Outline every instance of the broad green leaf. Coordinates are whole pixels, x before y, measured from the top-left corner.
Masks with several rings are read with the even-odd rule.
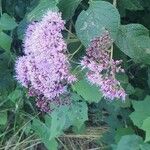
[[[45,125],[44,123],[37,119],[34,119],[32,123],[32,128],[41,139],[43,139],[44,142],[45,138],[47,141],[49,139],[50,133],[50,128]]]
[[[92,85],[85,80],[81,80],[77,82],[73,85],[73,90],[75,91],[80,95],[87,101],[90,103],[93,102],[99,102],[101,100],[102,96],[101,91],[100,93],[99,88],[93,85]]]
[[[15,18],[13,18],[7,14],[5,13],[1,16],[0,21],[0,28],[3,30],[13,30],[16,26],[17,28],[17,24],[14,19]]]
[[[141,137],[133,134],[134,135],[127,135],[123,136],[119,142],[118,141],[118,145],[112,145],[113,150],[149,150],[150,148],[150,144],[146,143],[144,143]]]
[[[134,134],[134,130],[133,132],[132,128],[118,128],[116,131],[115,139],[116,143],[118,143],[122,136],[126,135],[130,135]]]
[[[11,47],[12,39],[12,38],[3,32],[0,32],[0,47],[7,51],[9,51]]]
[[[140,150],[140,145],[144,143],[143,142],[142,138],[136,135],[126,135],[122,137],[119,142],[117,146],[117,149],[115,150]]]
[[[139,126],[137,127],[142,128],[143,121],[149,117],[150,115],[150,108],[149,110],[150,102],[150,96],[148,96],[142,101],[133,101],[132,103],[133,105],[134,111],[130,116],[131,120],[133,121],[134,125]]]
[[[74,14],[75,11],[79,4],[80,4],[81,0],[61,0],[59,4],[58,5],[59,8],[62,13],[62,15],[65,20],[69,20]]]
[[[59,108],[57,111],[52,112],[51,116],[51,120],[50,133],[50,137],[49,138],[50,140],[56,137],[57,137],[63,133],[63,130],[65,126],[66,120],[66,114],[62,112]]]
[[[30,21],[35,21],[40,20],[43,15],[49,10],[53,11],[57,11],[59,9],[56,7],[57,3],[56,0],[40,0],[40,1],[37,7],[36,7],[27,15],[27,19]]]
[[[42,141],[48,149],[49,150],[57,150],[57,143],[54,138],[52,139],[49,138],[51,134],[50,125],[50,124],[48,125],[47,123],[47,125],[40,121],[41,120],[35,119],[34,119],[32,123],[32,128],[41,139]]]
[[[47,140],[44,141],[44,145],[46,146],[47,150],[58,150],[58,144],[56,140],[54,139],[50,140],[51,141]]]
[[[105,31],[105,29],[109,31],[111,35],[111,36],[115,41],[117,34],[120,23],[120,16],[117,10],[111,3],[103,1],[93,1],[89,3],[91,4],[90,5],[87,11],[82,11],[78,17],[77,21],[75,26],[77,35],[81,41],[85,46],[88,46],[89,43],[94,37],[99,36]]]
[[[69,108],[68,116],[70,117],[68,117],[71,122],[73,126],[77,127],[79,130],[87,119],[88,121],[88,108],[86,103],[84,102],[77,102],[73,104],[72,103],[70,110]]]
[[[150,43],[149,30],[144,27],[143,25],[137,24],[131,24],[127,25],[123,25],[120,27],[118,35],[116,41],[117,46],[119,47],[121,51],[122,51],[127,55],[132,58],[136,61],[138,62],[142,62],[146,64],[150,64],[150,58],[149,60],[150,54]]]
[[[0,125],[5,125],[7,122],[7,112],[6,111],[4,112],[0,112]]]
[[[146,132],[146,135],[145,142],[149,142],[150,140],[150,117],[149,117],[143,121],[142,129]],[[144,109],[143,111],[145,111]]]
[[[150,144],[146,143],[145,143],[141,145],[140,146],[141,149],[139,150],[150,150]]]

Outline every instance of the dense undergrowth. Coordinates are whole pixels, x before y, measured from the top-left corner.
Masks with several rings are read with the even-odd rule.
[[[21,150],[46,149],[50,150],[61,149],[69,150],[74,149],[94,149],[133,150],[150,150],[150,111],[149,107],[150,103],[150,39],[149,35],[150,23],[150,0],[108,0],[104,1],[100,0],[11,0],[0,0],[0,149],[11,150]],[[28,26],[31,22],[39,23],[44,15],[47,11],[58,12],[62,12],[62,19],[66,21],[65,26],[62,32],[63,37],[67,45],[67,57],[71,66],[70,72],[76,76],[77,80],[67,86],[67,94],[60,96],[62,101],[66,102],[61,104],[51,111],[45,112],[41,111],[37,106],[36,101],[37,96],[29,96],[29,89],[24,87],[16,81],[15,63],[18,57],[24,56],[24,48],[23,44]],[[100,47],[110,59],[103,61],[109,65],[104,69],[98,72],[95,68],[82,63],[83,58],[87,59],[92,62],[96,58],[88,48],[93,48],[91,42],[100,37],[101,39],[105,31],[109,33],[112,40],[107,37],[106,42],[102,40],[104,48]],[[69,138],[72,137],[74,142],[75,140],[73,135],[77,135],[78,141],[84,135],[82,139],[84,143],[89,136],[85,136],[86,129],[91,127],[96,129],[100,127],[106,132],[100,132],[96,139],[88,145],[90,147],[82,148],[82,142],[79,144],[73,144]],[[88,80],[92,76],[86,76],[89,69],[91,71],[88,75],[99,73],[103,75],[106,74],[108,78],[102,78],[97,84],[93,84]],[[116,60],[122,60],[121,65],[123,69],[120,74],[118,71],[111,72]],[[110,76],[114,82],[105,83]],[[119,94],[112,91],[113,87],[119,91]],[[68,138],[67,143],[63,138],[66,136]],[[69,96],[69,103],[65,101]],[[99,60],[96,59],[96,63],[100,64]],[[107,47],[108,42],[112,43]],[[88,130],[89,134],[93,130]],[[67,136],[70,132],[72,136]],[[29,43],[36,42],[31,40]],[[52,98],[55,102],[56,97]]]

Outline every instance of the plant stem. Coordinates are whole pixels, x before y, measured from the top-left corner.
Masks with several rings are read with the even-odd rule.
[[[2,16],[2,0],[0,0],[0,16]]]
[[[69,55],[71,55],[70,59],[72,59],[77,52],[82,48],[82,44],[76,49],[78,50],[74,50],[76,51],[71,54]]]
[[[113,44],[111,47],[111,54],[110,58],[112,61],[113,55]],[[113,0],[113,4],[115,8],[117,4],[117,0]]]
[[[113,0],[113,4],[116,8],[117,2],[117,0]]]
[[[113,44],[111,47],[111,52],[110,57],[111,61],[113,58]]]

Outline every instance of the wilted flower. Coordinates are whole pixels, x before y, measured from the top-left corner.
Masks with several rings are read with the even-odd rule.
[[[125,100],[125,96],[126,96],[124,89],[121,87],[120,83],[115,77],[116,73],[123,72],[124,72],[120,65],[122,61],[120,60],[116,60],[116,61],[110,58],[110,53],[111,53],[109,49],[111,47],[112,43],[112,41],[110,37],[108,32],[107,31],[100,37],[98,37],[92,40],[90,45],[88,49],[87,47],[86,54],[86,56],[84,56],[81,62],[82,67],[84,68],[88,68],[87,77],[87,78],[92,84],[96,84],[99,88],[100,86],[100,91],[102,92],[104,97],[111,100],[114,100],[115,98]]]

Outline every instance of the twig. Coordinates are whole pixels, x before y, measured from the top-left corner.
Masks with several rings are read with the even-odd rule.
[[[117,0],[113,0],[113,4],[116,8],[117,2]]]
[[[81,49],[82,45],[82,44],[76,49],[78,50],[76,50],[71,54],[70,55],[72,56],[68,59],[72,59],[77,52]]]
[[[113,44],[111,47],[111,54],[110,58],[112,61],[113,55]],[[113,4],[115,8],[117,4],[117,0],[113,0]]]

